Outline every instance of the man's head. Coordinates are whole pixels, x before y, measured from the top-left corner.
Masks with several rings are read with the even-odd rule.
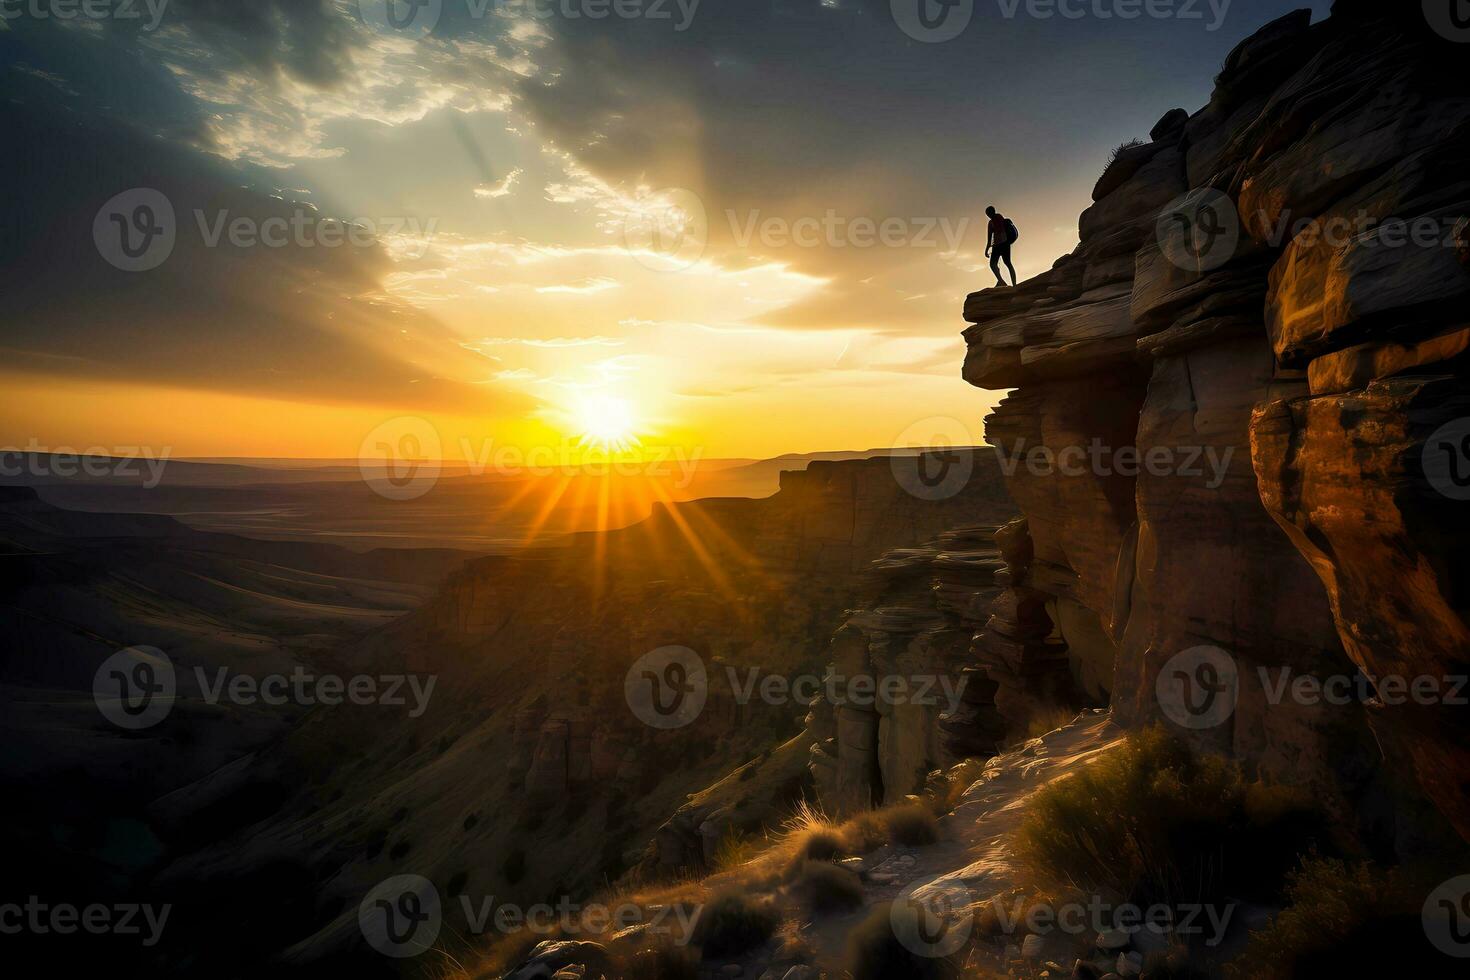
[[[996,217],[998,212],[994,206],[988,206],[985,212],[987,216],[992,218]]]

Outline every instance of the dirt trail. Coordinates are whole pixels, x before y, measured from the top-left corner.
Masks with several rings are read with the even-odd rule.
[[[867,884],[864,908],[851,914],[818,919],[805,933],[819,951],[818,967],[837,977],[848,935],[877,905],[908,897],[928,908],[943,908],[957,914],[967,912],[1016,884],[1010,839],[1026,812],[1029,799],[1043,787],[1088,765],[1120,745],[1125,733],[1103,712],[1087,712],[1069,724],[990,760],[980,778],[966,791],[954,812],[941,820],[945,838],[935,845],[919,848],[885,847],[863,859]]]

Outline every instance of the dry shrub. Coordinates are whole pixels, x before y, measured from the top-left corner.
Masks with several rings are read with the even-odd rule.
[[[1323,826],[1308,799],[1297,791],[1247,781],[1238,764],[1213,755],[1197,755],[1173,736],[1157,728],[1131,734],[1119,750],[1037,792],[1017,833],[1017,852],[1041,882],[1115,892],[1140,905],[1190,902],[1224,904],[1240,900],[1272,901],[1279,898],[1287,873],[1315,844]]]
[[[1228,973],[1243,980],[1289,980],[1296,977],[1341,976],[1448,976],[1456,965],[1429,945],[1423,926],[1421,906],[1435,882],[1410,885],[1396,872],[1381,870],[1367,863],[1350,864],[1336,859],[1309,858],[1289,877],[1288,904],[1266,928],[1254,932],[1244,953],[1228,966]]]

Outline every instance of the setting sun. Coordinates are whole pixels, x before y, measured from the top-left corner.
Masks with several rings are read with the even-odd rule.
[[[630,402],[625,399],[606,395],[584,397],[575,407],[574,417],[581,446],[609,452],[626,452],[641,444],[635,430],[636,424],[634,411]]]

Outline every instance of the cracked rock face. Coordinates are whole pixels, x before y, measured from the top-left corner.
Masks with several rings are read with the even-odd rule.
[[[1446,687],[1470,669],[1465,553],[1470,457],[1470,385],[1470,278],[1465,231],[1470,217],[1470,77],[1463,71],[1464,51],[1426,28],[1417,6],[1339,2],[1332,17],[1313,26],[1305,10],[1268,25],[1230,54],[1209,105],[1190,116],[1170,111],[1143,144],[1126,148],[1108,166],[1082,219],[1078,249],[1020,288],[980,291],[965,302],[966,379],[982,388],[1013,389],[987,422],[987,438],[1012,463],[1007,484],[1027,519],[1034,558],[1025,585],[1039,594],[1066,645],[1113,661],[1114,715],[1126,725],[1163,720],[1204,746],[1232,752],[1260,771],[1308,784],[1345,817],[1386,771],[1412,772],[1420,789],[1465,837],[1470,833],[1470,711],[1439,699],[1398,695],[1396,678]],[[1201,647],[1218,648],[1233,669],[1226,710],[1192,716],[1189,698]],[[1352,677],[1367,674],[1369,696],[1336,705],[1281,692],[1280,679]]]
[[[993,540],[995,525],[948,530],[924,547],[891,550],[871,564],[877,595],[869,608],[853,612],[832,638],[828,670],[835,696],[814,703],[806,724],[812,738],[811,770],[824,806],[832,813],[852,813],[920,791],[932,770],[945,768],[966,755],[994,755],[1005,727],[994,708],[994,686],[968,674],[972,636],[989,601],[999,592],[994,580],[1003,563]],[[865,697],[861,685],[880,678],[903,679],[907,687],[896,696]]]

